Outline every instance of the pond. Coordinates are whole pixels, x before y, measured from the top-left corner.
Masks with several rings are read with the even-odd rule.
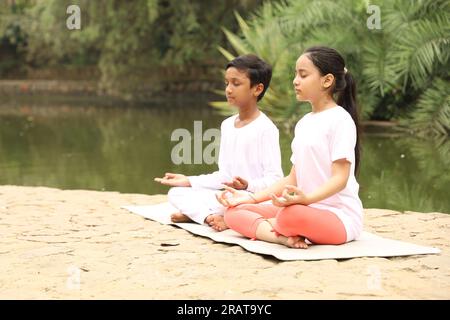
[[[202,120],[203,132],[211,128],[219,128],[224,117],[208,106],[206,102],[168,102],[150,106],[101,105],[87,101],[69,102],[65,99],[12,99],[0,101],[0,185],[46,186],[67,189],[85,189],[150,194],[166,193],[169,188],[153,182],[153,178],[168,172],[174,172],[192,175],[215,171],[217,166],[205,164],[174,164],[171,160],[171,151],[178,141],[171,141],[171,133],[179,127],[194,133],[194,121]],[[361,199],[365,208],[385,208],[402,211],[439,212],[450,213],[450,198],[448,194],[450,187],[450,150],[448,140],[444,144],[431,141],[423,141],[407,136],[366,132],[363,141],[363,155],[359,178]],[[290,171],[290,150],[291,134],[282,132],[280,139],[285,175]]]

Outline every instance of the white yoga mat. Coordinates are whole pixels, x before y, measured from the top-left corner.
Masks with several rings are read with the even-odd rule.
[[[165,202],[156,205],[140,206],[123,206],[123,208],[149,219],[165,224],[171,224],[182,228],[194,234],[207,237],[217,242],[236,244],[251,252],[267,255],[271,255],[280,260],[311,260],[334,259],[344,259],[360,257],[389,257],[428,254],[436,254],[441,253],[439,249],[431,247],[422,246],[406,242],[384,238],[368,232],[364,232],[358,240],[341,245],[310,245],[307,250],[289,248],[285,246],[261,241],[256,241],[248,239],[236,232],[230,229],[220,232],[216,231],[208,226],[194,223],[172,223],[170,220],[170,215],[178,210],[169,203]]]

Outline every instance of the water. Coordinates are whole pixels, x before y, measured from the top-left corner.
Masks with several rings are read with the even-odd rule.
[[[178,142],[169,140],[175,128],[185,128],[194,133],[194,120],[203,120],[203,132],[209,128],[219,128],[223,117],[207,106],[205,102],[167,104],[145,107],[113,106],[102,107],[89,102],[69,103],[65,100],[38,102],[34,99],[20,102],[13,100],[0,102],[0,185],[46,186],[67,189],[79,189],[117,191],[125,193],[135,193],[154,194],[167,192],[168,188],[152,181],[154,177],[162,176],[164,172],[175,172],[192,175],[215,171],[216,165],[194,164],[174,165],[171,160],[171,150]],[[450,198],[447,193],[450,188],[450,147],[448,141],[442,143],[418,140],[411,137],[366,133],[363,143],[364,151],[359,178],[361,199],[365,208],[385,208],[403,211],[407,210],[425,212],[436,211],[450,213]],[[289,164],[291,135],[283,132],[280,137],[284,173],[289,173]]]

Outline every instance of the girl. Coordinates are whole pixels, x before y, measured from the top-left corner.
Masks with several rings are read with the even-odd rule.
[[[270,65],[254,55],[245,55],[236,58],[227,64],[225,73],[226,91],[226,96],[229,103],[239,108],[239,113],[224,120],[221,125],[221,137],[218,166],[219,170],[213,173],[204,175],[187,177],[181,174],[166,173],[165,177],[154,179],[160,183],[174,187],[169,190],[168,196],[169,200],[179,211],[171,216],[173,222],[185,222],[194,221],[201,224],[205,223],[218,230],[222,230],[226,228],[223,217],[226,208],[216,201],[215,193],[225,185],[250,192],[258,191],[266,188],[283,177],[278,129],[270,119],[258,109],[257,102],[262,99],[270,83],[272,72]]]
[[[306,239],[315,244],[337,245],[356,239],[362,231],[363,219],[363,206],[358,196],[359,186],[354,176],[359,167],[360,153],[358,134],[358,118],[355,94],[355,84],[351,75],[345,67],[344,59],[336,50],[325,47],[313,47],[308,49],[298,58],[293,83],[297,100],[310,102],[313,110],[300,119],[295,128],[295,136],[291,145],[292,151],[291,161],[293,165],[290,174],[266,189],[254,194],[244,194],[229,187],[217,196],[218,201],[229,207],[225,214],[225,222],[231,228],[247,237],[286,245],[295,248],[307,248]],[[272,199],[272,204],[259,204],[261,201]],[[232,197],[227,197],[227,193],[231,193]]]

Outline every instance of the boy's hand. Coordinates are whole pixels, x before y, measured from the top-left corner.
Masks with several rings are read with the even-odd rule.
[[[307,197],[298,187],[290,185],[286,185],[285,188],[282,193],[281,197],[278,197],[274,194],[271,195],[272,202],[274,206],[284,207],[296,204],[308,205],[309,201]]]
[[[237,190],[246,190],[248,186],[248,182],[244,179],[240,177],[237,176],[233,178],[232,182],[225,182],[223,183],[225,186],[233,188]]]
[[[165,173],[165,176],[162,178],[154,178],[154,181],[158,182],[164,185],[175,187],[190,187],[191,185],[188,178],[184,175],[183,174]]]

